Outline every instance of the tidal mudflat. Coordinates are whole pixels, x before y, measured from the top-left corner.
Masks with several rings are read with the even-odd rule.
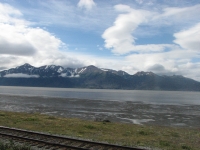
[[[165,104],[158,104],[154,103],[150,104],[140,102],[122,101],[115,101],[95,100],[81,99],[63,98],[41,97],[22,96],[4,95],[0,95],[0,110],[19,112],[35,113],[36,112],[43,114],[65,117],[86,119],[87,120],[108,120],[112,122],[118,122],[138,124],[151,125],[171,126],[188,127],[200,127],[200,105],[189,105],[183,104],[179,105]]]

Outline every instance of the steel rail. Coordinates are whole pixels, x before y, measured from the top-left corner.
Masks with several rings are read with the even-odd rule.
[[[78,150],[88,150],[88,149],[76,147],[75,146],[71,146],[58,143],[53,143],[42,140],[39,140],[31,138],[24,137],[12,135],[8,134],[0,133],[1,136],[4,136],[13,138],[20,139],[32,142],[37,142],[41,144],[41,143],[49,146],[50,145],[64,148],[68,148]]]
[[[122,150],[148,150],[146,149],[136,148],[132,147],[122,146],[111,144],[97,142],[91,141],[82,140],[78,139],[70,138],[62,136],[54,135],[47,134],[38,132],[31,131],[19,129],[6,127],[2,126],[0,126],[0,131],[3,130],[9,130],[11,132],[18,132],[35,135],[42,136],[49,138],[59,139],[69,141],[82,143],[91,145],[107,147],[111,148],[115,149],[114,148]],[[43,140],[39,140],[37,139],[24,137],[20,136],[12,135],[0,132],[0,135],[7,136],[9,136],[15,138],[31,141],[43,143],[47,145],[53,145],[55,146],[69,148],[83,150],[87,150],[90,148],[85,148],[73,146],[66,145],[64,144],[48,142]]]

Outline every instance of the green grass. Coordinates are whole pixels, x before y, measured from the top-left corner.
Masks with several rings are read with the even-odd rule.
[[[0,111],[0,125],[5,126],[18,128],[36,131],[48,132],[47,133],[64,135],[76,138],[89,139],[94,141],[105,142],[122,145],[131,146],[141,146],[153,148],[159,148],[165,150],[199,150],[200,144],[200,128],[177,128],[173,127],[153,126],[146,126],[130,124],[121,123],[103,122],[89,121],[73,118],[63,118],[45,115],[43,115],[36,113],[32,114],[11,112]]]
[[[24,145],[18,145],[14,144],[11,140],[9,143],[6,143],[0,142],[0,150],[30,150],[32,149],[28,146]]]

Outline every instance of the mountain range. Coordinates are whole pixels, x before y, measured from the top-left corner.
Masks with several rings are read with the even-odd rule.
[[[13,68],[6,70],[0,72],[0,86],[23,86],[46,87],[54,87],[77,88],[83,88],[106,89],[117,89],[140,90],[159,90],[182,91],[200,91],[200,82],[178,75],[168,76],[164,75],[160,76],[152,72],[138,72],[132,76],[124,71],[118,71],[110,69],[99,68],[91,65],[86,67],[78,68],[65,68],[61,66],[51,65],[47,65],[39,67],[35,67],[27,63],[23,65]]]

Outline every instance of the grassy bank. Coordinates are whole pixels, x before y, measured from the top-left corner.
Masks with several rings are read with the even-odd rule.
[[[122,145],[131,146],[142,146],[147,147],[164,149],[171,150],[199,150],[200,144],[200,128],[196,129],[184,128],[162,127],[156,126],[145,126],[129,124],[117,123],[102,122],[88,121],[72,118],[62,118],[45,115],[37,114],[33,114],[10,112],[0,111],[0,125],[5,126],[25,129],[45,132],[53,134],[58,134],[85,139],[89,139],[94,141],[98,141],[105,142]]]

